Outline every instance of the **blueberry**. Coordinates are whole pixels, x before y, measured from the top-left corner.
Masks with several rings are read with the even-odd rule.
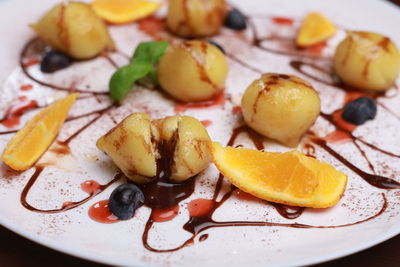
[[[71,64],[71,60],[68,56],[63,53],[55,51],[49,51],[43,56],[40,67],[40,70],[45,73],[52,73],[59,70],[67,67]]]
[[[115,189],[111,194],[109,200],[109,208],[112,214],[114,214],[118,219],[123,220],[131,219],[134,215],[136,210],[144,204],[144,196],[142,192],[136,185],[132,184],[122,184]]]
[[[233,9],[229,11],[225,20],[224,25],[228,28],[235,30],[243,30],[247,28],[246,18],[240,11],[236,9]]]
[[[212,40],[210,40],[209,43],[217,47],[221,52],[225,54],[225,51],[221,45],[216,42]]]
[[[368,97],[361,97],[359,98],[354,100],[350,102],[344,107],[342,115],[342,118],[346,121],[356,125],[361,125],[367,121],[375,118],[377,111],[377,107],[376,102],[372,99]]]

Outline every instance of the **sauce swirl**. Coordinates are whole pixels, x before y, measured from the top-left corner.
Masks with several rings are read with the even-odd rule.
[[[179,203],[191,196],[195,189],[195,176],[182,183],[173,183],[168,180],[171,170],[171,153],[175,145],[161,143],[159,148],[162,155],[157,165],[157,176],[154,182],[147,184],[139,185],[145,195],[145,204],[153,210],[146,224],[142,237],[144,247],[153,252],[172,252],[194,243],[194,239],[205,230],[218,227],[235,227],[244,226],[300,228],[306,229],[319,228],[336,228],[347,227],[373,220],[382,214],[387,209],[388,203],[384,194],[382,192],[382,206],[378,212],[367,218],[349,224],[323,226],[294,223],[280,223],[269,221],[216,221],[212,218],[215,211],[238,190],[232,186],[217,202],[217,198],[221,195],[224,176],[220,174],[211,199],[193,199],[188,204],[189,218],[182,228],[193,235],[177,247],[169,249],[157,249],[149,244],[149,232],[154,224],[173,219],[179,213]],[[354,88],[350,88],[336,81],[330,72],[317,65],[301,61],[299,58],[309,58],[322,61],[326,64],[327,59],[322,57],[317,53],[309,53],[297,50],[276,50],[262,45],[266,42],[285,42],[289,41],[278,37],[260,38],[254,24],[250,18],[249,23],[253,38],[249,44],[266,52],[291,57],[290,66],[298,72],[317,82],[349,92],[355,92]],[[123,175],[119,172],[108,183],[101,185],[94,181],[88,181],[81,185],[83,190],[89,194],[89,196],[77,202],[69,201],[64,203],[61,208],[45,210],[35,207],[28,203],[27,198],[30,190],[46,167],[37,165],[33,174],[23,189],[20,200],[22,205],[30,211],[45,213],[56,213],[66,211],[78,207],[102,192],[112,184],[121,179]],[[315,145],[326,151],[371,185],[381,189],[400,189],[400,183],[390,178],[368,173],[361,170],[329,146],[327,140],[316,136],[312,134],[310,139],[312,144],[305,145],[311,156],[315,154]],[[45,82],[37,79],[29,72],[29,68],[39,63],[37,59],[30,57],[39,48],[44,49],[42,41],[36,38],[28,42],[23,48],[20,58],[20,65],[25,75],[31,80],[43,86],[57,90],[87,94],[91,97],[108,94],[106,90],[94,91],[79,88],[65,87]],[[333,115],[321,113],[321,117],[327,120],[335,126],[339,132],[344,134],[361,151],[358,141],[372,149],[393,157],[400,158],[400,156],[369,143],[361,138],[354,136],[351,129],[350,130],[334,120]],[[107,200],[101,200],[89,209],[89,216],[97,221],[105,223],[112,223],[117,221],[108,210]],[[246,133],[257,149],[264,150],[264,138],[246,126],[241,126],[233,130],[228,145],[233,146],[238,136]],[[114,106],[112,106],[75,117],[68,118],[70,121],[96,114],[97,116],[75,132],[64,142],[59,143],[69,149],[68,144],[72,140]],[[304,208],[287,206],[274,203],[270,203],[284,218],[293,220],[299,217],[303,212]],[[189,108],[201,108],[225,104],[225,96],[223,92],[214,100],[206,103],[188,104],[177,104],[175,111],[182,112]],[[258,73],[263,73],[263,71],[249,64],[233,54],[227,52],[227,56],[244,67]],[[273,22],[287,27],[293,24],[292,18],[272,17]],[[330,80],[324,80],[304,70],[304,65],[333,78]],[[117,64],[106,54],[102,54],[104,58],[116,68]],[[203,81],[210,83],[209,78],[202,75],[203,70],[199,66],[199,71]],[[199,237],[199,242],[208,239],[208,234],[204,234]],[[17,130],[1,131],[0,135],[11,134]],[[158,26],[155,31],[163,30],[162,21],[158,21]],[[382,94],[374,94],[372,98],[386,97]],[[390,111],[385,105],[379,104],[384,108]],[[372,171],[374,166],[368,161]],[[152,36],[156,35],[152,27]],[[69,153],[69,151],[60,151],[60,153]],[[28,105],[30,108],[38,108]],[[366,154],[362,153],[366,159]]]

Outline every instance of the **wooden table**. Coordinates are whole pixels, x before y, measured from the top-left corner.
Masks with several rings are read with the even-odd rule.
[[[36,266],[51,267],[55,266],[59,267],[66,266],[105,266],[90,262],[60,253],[30,241],[0,226],[0,266]],[[400,235],[399,235],[383,243],[369,249],[344,258],[318,265],[318,267],[343,266],[400,266]]]

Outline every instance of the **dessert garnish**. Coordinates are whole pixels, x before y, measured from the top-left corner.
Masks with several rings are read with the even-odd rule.
[[[106,20],[107,22],[115,24],[121,24],[130,22],[138,20],[149,16],[153,14],[162,6],[162,2],[158,2],[143,0],[94,0],[91,4],[94,10],[98,16]]]
[[[191,40],[172,45],[162,57],[158,67],[158,77],[162,89],[175,98],[181,101],[188,102],[206,101],[216,97],[222,92],[228,72],[228,65],[224,54],[215,46],[207,42],[198,40]]]
[[[146,77],[150,78],[153,83],[157,84],[158,82],[157,74],[155,64],[158,63],[161,57],[165,52],[168,46],[168,42],[164,41],[153,42],[143,42],[139,44],[129,64],[118,69],[112,76],[109,83],[110,95],[118,101],[121,101],[130,90],[135,82]]]
[[[383,176],[363,148],[392,157],[400,158],[396,153],[379,147],[353,132],[359,122],[372,116],[372,105],[366,109],[349,102],[362,96],[369,96],[375,100],[383,95],[364,92],[356,97],[352,87],[332,79],[331,58],[310,52],[314,41],[321,50],[328,44],[326,34],[331,28],[315,24],[322,17],[313,15],[303,21],[303,46],[310,49],[297,49],[293,40],[296,36],[293,18],[245,15],[234,9],[230,16],[240,13],[240,23],[227,22],[228,27],[238,30],[246,28],[246,32],[223,31],[215,39],[226,48],[226,56],[245,71],[263,74],[251,59],[239,59],[248,53],[237,53],[239,48],[259,50],[257,54],[288,56],[289,67],[331,90],[346,89],[343,105],[330,113],[320,112],[322,121],[335,130],[327,135],[341,133],[368,164],[362,169],[336,146],[331,146],[333,138],[318,137],[326,133],[319,123],[309,130],[320,111],[320,99],[310,84],[302,79],[284,74],[265,74],[251,85],[244,95],[242,107],[231,107],[237,112],[228,118],[235,123],[242,123],[240,114],[242,109],[246,125],[234,128],[225,148],[215,143],[211,144],[205,126],[212,122],[203,117],[201,122],[189,116],[175,116],[153,120],[145,113],[136,113],[129,116],[97,141],[98,148],[107,153],[124,174],[118,172],[108,183],[100,184],[92,180],[84,182],[82,189],[90,195],[80,200],[68,201],[56,208],[44,209],[30,204],[27,197],[37,181],[47,175],[43,158],[34,167],[34,171],[22,191],[21,204],[32,212],[57,213],[76,208],[102,192],[109,186],[127,176],[130,181],[116,188],[109,199],[97,201],[89,210],[90,217],[99,222],[112,223],[131,218],[143,203],[152,210],[143,230],[142,240],[145,248],[155,252],[171,252],[192,244],[197,236],[199,241],[205,240],[209,234],[198,235],[204,231],[215,227],[264,226],[299,228],[333,228],[346,227],[372,220],[384,213],[391,204],[382,192],[382,207],[350,223],[330,225],[317,225],[271,221],[268,217],[258,221],[214,219],[213,215],[228,199],[240,195],[237,187],[259,198],[276,203],[259,202],[273,207],[287,220],[297,219],[307,207],[327,207],[336,204],[345,189],[347,177],[329,165],[314,159],[321,152],[329,155],[372,186],[382,189],[400,189],[400,184],[387,173]],[[182,41],[167,32],[164,18],[152,17],[141,21],[136,29],[156,40],[167,40],[172,44],[166,54],[167,42],[141,43],[131,61],[141,63],[131,74],[128,65],[115,73],[116,98],[121,105],[112,104],[107,107],[68,119],[84,118],[93,115],[93,119],[73,133],[66,141],[56,143],[57,153],[72,153],[69,143],[88,129],[98,130],[105,117],[115,126],[128,106],[136,111],[152,112],[152,105],[141,106],[140,98],[131,98],[121,101],[135,82],[142,84],[149,81],[155,87],[159,77],[163,90],[181,101],[206,101],[202,102],[176,104],[174,112],[182,112],[189,108],[204,108],[227,102],[226,106],[240,103],[223,91],[227,68],[226,60],[217,43],[204,41]],[[219,30],[226,14],[225,1],[180,0],[171,2],[168,16],[170,32],[182,36],[206,36]],[[37,83],[51,90],[78,92],[84,93],[80,99],[96,99],[98,103],[108,99],[104,90],[94,90],[81,84],[61,85],[36,78],[34,73],[44,46],[42,41],[37,38],[28,43],[22,51],[20,60],[22,72],[35,83],[33,89],[38,90]],[[55,30],[56,35],[41,36],[46,40],[56,40],[56,46],[49,41],[54,51],[61,51],[70,58],[77,58],[58,43],[67,44],[66,35],[76,42],[76,33],[65,35],[83,20],[93,25],[91,15],[72,22],[70,16],[88,12],[87,5],[73,2],[56,7],[52,14],[55,19],[46,18],[46,29]],[[155,224],[173,219],[187,203],[189,216],[183,227],[191,236],[179,246],[166,248],[159,244],[153,245],[149,233]],[[308,137],[302,144],[308,156],[295,151],[285,153],[265,152],[242,148],[238,136],[247,135],[246,141],[251,141],[258,150],[265,150],[265,139],[260,134],[290,146],[296,146],[304,132]],[[212,180],[207,171],[202,174],[212,160],[211,149],[220,173],[211,197],[203,196],[182,204],[204,180],[213,187]],[[124,52],[107,53],[100,49],[90,49],[117,68],[113,57],[125,58]],[[348,123],[341,117],[348,102],[354,123]],[[290,36],[281,36],[280,30],[266,27],[260,22],[268,22],[270,27],[285,27],[285,32],[293,31]],[[380,50],[373,48],[367,59],[372,62]],[[106,3],[105,10],[118,10],[106,5],[125,0],[113,1],[94,1]],[[386,38],[378,46],[392,51]],[[30,108],[40,108],[35,101],[33,106],[25,105],[23,113]],[[235,45],[227,45],[227,38],[234,36]],[[122,14],[134,13],[132,9],[126,7]],[[375,103],[390,113],[380,100]],[[1,135],[8,135],[16,131],[1,131]],[[96,42],[104,43],[103,33]],[[162,99],[170,101],[168,97],[157,93]],[[390,61],[386,69],[394,69]],[[57,21],[57,27],[49,26]],[[265,28],[258,32],[259,25]],[[233,184],[226,184],[226,178]],[[367,68],[368,75],[373,69]],[[230,94],[233,88],[227,88]]]
[[[249,85],[242,98],[242,110],[245,122],[254,130],[267,137],[278,141],[285,145],[292,147],[297,146],[302,136],[314,122],[320,113],[320,100],[318,94],[310,84],[301,78],[284,74],[272,73],[266,73]]]
[[[169,30],[174,34],[183,37],[202,37],[216,34],[220,29],[224,21],[226,14],[226,5],[225,0],[201,1],[203,0],[170,0],[169,3],[166,23]]]
[[[68,112],[70,108],[77,98],[77,94],[71,94],[65,98],[55,102],[44,108],[29,121],[27,123],[9,142],[3,152],[2,157],[3,162],[13,169],[20,171],[26,170],[32,166],[42,155],[52,143],[56,137],[67,116]]]
[[[337,29],[336,27],[330,20],[320,13],[313,12],[306,15],[302,22],[299,32],[296,38],[296,45],[299,47],[303,47],[312,46],[325,41],[332,37],[336,33]]]
[[[295,206],[319,208],[326,208],[335,205],[340,199],[346,187],[347,181],[347,176],[330,165],[322,162],[312,157],[308,157],[297,151],[293,151],[284,153],[272,152],[266,152],[244,148],[224,147],[214,141],[211,145],[212,149],[213,160],[220,172],[234,185],[244,191],[265,200]]]
[[[59,70],[63,69],[67,67],[71,64],[71,60],[66,54],[56,51],[50,51],[46,53],[43,55],[40,66],[40,70],[45,73],[52,73]]]
[[[111,212],[120,220],[127,220],[133,217],[135,213],[135,211],[143,205],[145,201],[144,196],[141,190],[135,185],[131,183],[126,184],[122,184],[115,188],[111,194],[109,199],[108,206]]]
[[[176,115],[174,116],[152,121],[148,115],[143,113],[135,113],[130,115],[97,141],[97,147],[108,154],[114,162],[128,178],[137,183],[146,183],[161,179],[165,179],[180,182],[184,181],[197,174],[209,166],[211,157],[208,146],[209,138],[207,131],[202,123],[193,117]]]
[[[375,118],[377,111],[377,106],[375,102],[372,98],[366,97],[360,97],[348,103],[344,108],[342,114],[342,118],[346,121],[356,125],[360,125],[364,124],[367,120],[371,120]]]
[[[388,37],[375,33],[369,32],[347,31],[347,36],[336,48],[333,65],[335,72],[339,77],[341,81],[347,85],[361,90],[380,91],[385,91],[394,85],[400,71],[400,53],[397,47]]]
[[[36,23],[31,25],[35,32],[49,44],[55,50],[61,51],[76,59],[86,59],[91,58],[97,55],[101,52],[107,49],[115,49],[114,44],[110,36],[106,25],[101,18],[99,18],[89,5],[81,2],[65,2],[55,6],[49,11]]]
[[[238,31],[245,30],[247,27],[246,16],[237,9],[233,9],[229,11],[226,18],[224,22],[224,26],[231,29]]]

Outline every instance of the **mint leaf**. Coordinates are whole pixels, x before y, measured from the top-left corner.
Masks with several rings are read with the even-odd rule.
[[[157,71],[154,69],[152,69],[148,75],[150,79],[151,78],[154,84],[157,85],[159,84],[158,80]]]
[[[168,42],[162,41],[158,42],[146,42],[140,43],[136,49],[134,54],[129,64],[118,69],[112,76],[109,83],[109,89],[111,97],[120,102],[132,88],[133,84],[139,80],[145,77],[149,77],[153,82],[157,83],[157,75],[156,68],[155,64],[159,61],[161,57],[165,52],[168,46]]]
[[[149,62],[153,64],[157,63],[165,52],[169,44],[165,41],[160,41],[156,42],[144,42],[139,44],[135,51],[133,56],[131,60],[132,63],[136,60],[143,60]]]
[[[137,62],[133,64],[127,65],[118,69],[111,78],[109,85],[110,89],[110,93],[113,98],[119,101],[121,101],[129,91],[134,83],[139,79],[146,76],[152,69],[152,65],[147,62]]]

